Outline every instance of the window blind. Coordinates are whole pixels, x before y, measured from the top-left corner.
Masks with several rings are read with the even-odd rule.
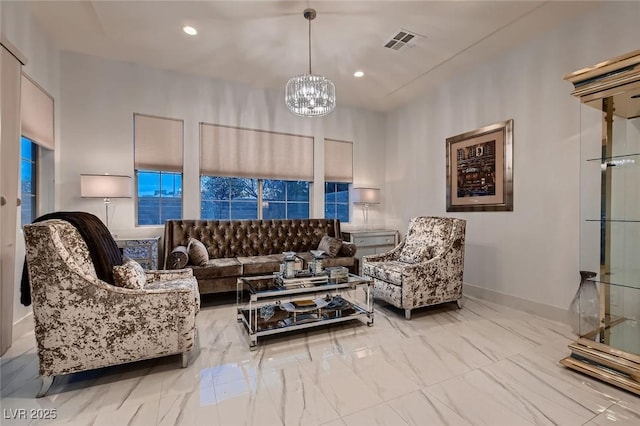
[[[201,123],[200,128],[201,145],[200,150],[200,171],[202,175],[246,177],[269,179],[313,181],[313,137],[305,136]]]
[[[45,91],[23,74],[21,80],[21,131],[22,135],[40,146],[53,150],[55,148],[54,135],[54,101]]]
[[[134,153],[136,170],[153,170],[182,172],[183,166],[183,130],[184,124],[183,120],[151,116],[140,114],[134,114]]]
[[[324,139],[325,158],[324,162],[325,166],[325,181],[332,182],[344,182],[353,183],[353,143],[348,141],[343,141],[331,139]]]

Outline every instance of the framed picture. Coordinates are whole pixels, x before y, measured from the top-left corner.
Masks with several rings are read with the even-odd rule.
[[[511,119],[446,139],[447,183],[446,194],[447,212],[484,211],[513,211],[513,120]]]

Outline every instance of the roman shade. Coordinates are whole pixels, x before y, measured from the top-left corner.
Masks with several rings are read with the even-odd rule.
[[[202,175],[216,176],[245,177],[269,179],[313,181],[313,137],[210,124],[200,123],[200,171]]]
[[[353,143],[348,141],[343,141],[331,139],[324,139],[325,159],[325,181],[332,182],[342,182],[353,183]]]
[[[183,120],[138,114],[134,114],[134,136],[135,170],[154,170],[178,172],[182,172],[183,166],[183,130],[184,124]]]
[[[54,137],[54,104],[53,100],[45,91],[23,74],[21,78],[21,131],[22,135],[37,144],[45,148],[53,150],[55,148]]]

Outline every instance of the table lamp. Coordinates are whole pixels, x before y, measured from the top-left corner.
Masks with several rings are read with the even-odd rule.
[[[380,204],[380,189],[372,188],[359,187],[353,189],[353,203],[358,205],[362,205],[364,222],[365,229],[369,229],[368,224],[369,209],[371,204]]]
[[[132,180],[130,176],[103,174],[81,174],[81,198],[103,198],[105,205],[105,224],[109,229],[109,205],[112,198],[132,198]]]

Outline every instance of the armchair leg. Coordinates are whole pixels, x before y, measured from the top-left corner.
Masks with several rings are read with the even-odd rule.
[[[181,355],[181,364],[182,368],[187,368],[188,364],[189,352],[183,352]]]
[[[40,391],[37,393],[36,398],[40,398],[46,395],[46,394],[50,388],[54,380],[55,376],[41,376],[42,384]]]
[[[411,309],[405,309],[405,319],[407,320],[411,320]]]
[[[460,299],[456,300],[456,304],[458,308],[458,309],[462,309],[464,305],[464,299],[461,297]]]

